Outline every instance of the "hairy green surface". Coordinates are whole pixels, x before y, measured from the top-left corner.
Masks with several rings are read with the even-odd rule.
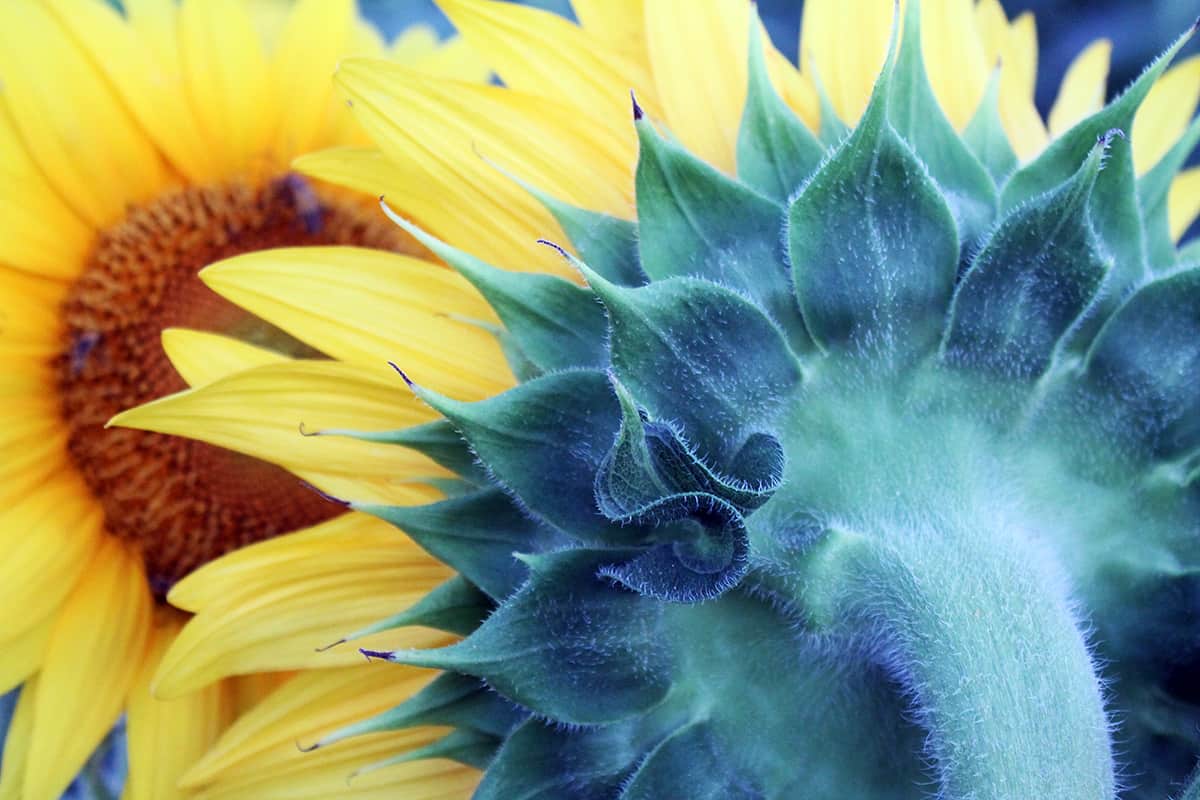
[[[456,728],[441,744],[396,758],[450,757],[486,770],[477,798],[810,798],[996,800],[1162,800],[1200,796],[1186,781],[1200,750],[1200,273],[1181,262],[1165,226],[1165,195],[1200,126],[1143,178],[1134,178],[1127,132],[1137,107],[1184,39],[1156,61],[1126,93],[1019,169],[995,112],[995,86],[961,138],[938,109],[921,63],[917,3],[909,4],[903,48],[889,60],[861,122],[850,132],[828,119],[819,137],[806,130],[771,89],[756,34],[735,179],[715,171],[660,134],[634,105],[639,141],[636,226],[542,198],[570,235],[586,290],[557,278],[501,272],[396,220],[475,284],[503,319],[502,340],[523,382],[498,398],[467,404],[413,387],[446,421],[376,438],[423,451],[461,476],[453,497],[422,509],[356,506],[390,520],[461,574],[417,607],[370,629],[425,624],[466,635],[450,648],[367,655],[444,671],[425,691],[399,708],[326,738],[432,723]]]

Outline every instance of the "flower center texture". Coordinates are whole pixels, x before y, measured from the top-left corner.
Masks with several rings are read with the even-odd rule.
[[[257,185],[236,182],[176,190],[130,210],[122,221],[100,233],[81,274],[63,302],[64,346],[56,361],[62,413],[69,428],[68,448],[73,461],[104,510],[108,532],[140,545],[152,589],[160,596],[187,573],[234,549],[325,520],[342,510],[278,467],[207,444],[150,432],[103,428],[115,413],[187,388],[163,351],[159,336],[164,329],[178,327],[219,333],[296,357],[321,357],[320,353],[216,295],[201,283],[197,273],[208,264],[247,252],[296,245],[348,245],[395,250],[404,247],[399,234],[355,206],[327,198],[295,175]]]

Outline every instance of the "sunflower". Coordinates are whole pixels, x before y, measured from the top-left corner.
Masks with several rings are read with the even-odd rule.
[[[169,798],[184,767],[211,744],[233,715],[280,681],[280,675],[222,682],[168,704],[149,697],[150,676],[187,617],[163,602],[172,585],[204,563],[244,545],[327,520],[333,529],[356,526],[336,518],[341,510],[277,467],[202,444],[103,427],[113,414],[234,366],[207,359],[177,373],[162,353],[159,336],[177,325],[238,337],[258,359],[278,351],[316,354],[280,331],[221,300],[196,281],[195,272],[209,261],[261,248],[313,243],[405,250],[413,245],[369,216],[349,195],[289,173],[289,160],[307,149],[360,142],[363,136],[326,79],[341,57],[388,55],[381,37],[357,17],[352,0],[252,4],[225,0],[128,0],[124,16],[100,0],[11,1],[0,4],[0,205],[0,395],[6,421],[0,439],[3,557],[0,570],[0,693],[24,683],[4,752],[0,798],[57,798],[120,714],[127,711],[130,760],[129,797]],[[482,80],[486,74],[460,43],[441,47],[431,31],[415,29],[396,43],[392,56],[418,69]],[[403,551],[381,552],[377,569],[403,570]]]
[[[1104,383],[1153,379],[1158,360],[1139,374],[1113,344],[1099,388],[1077,388],[1078,351],[1124,295],[1096,289],[1119,256],[1139,259],[1182,283],[1138,292],[1117,318],[1149,335],[1155,319],[1191,319],[1166,302],[1195,288],[1176,243],[1200,209],[1197,172],[1175,173],[1194,141],[1200,62],[1156,63],[1115,103],[1105,107],[1109,43],[1090,45],[1068,70],[1048,121],[1032,105],[1037,39],[1030,14],[1010,21],[996,0],[925,0],[897,44],[891,2],[807,0],[797,69],[763,40],[744,0],[573,0],[579,22],[494,0],[438,0],[504,86],[436,79],[375,59],[346,59],[334,78],[374,145],[321,151],[294,162],[300,173],[386,198],[388,213],[446,263],[342,247],[289,248],[234,257],[203,270],[201,280],[226,299],[335,360],[318,366],[280,354],[257,364],[239,341],[178,331],[169,349],[178,366],[212,359],[231,369],[115,419],[114,424],[195,438],[308,474],[329,463],[348,467],[324,488],[356,509],[339,522],[385,517],[458,573],[417,604],[373,625],[360,625],[357,605],[327,593],[324,582],[349,569],[371,584],[374,550],[326,526],[243,549],[207,564],[175,585],[167,599],[194,615],[160,663],[156,687],[165,696],[189,693],[235,674],[291,667],[307,645],[331,654],[352,648],[405,665],[307,670],[242,717],[181,781],[200,798],[323,797],[346,787],[361,796],[464,797],[477,780],[463,764],[489,769],[479,796],[795,796],[777,788],[803,745],[827,777],[888,798],[940,780],[951,796],[1015,796],[962,790],[958,780],[1057,780],[1060,768],[994,772],[970,742],[919,727],[941,721],[984,725],[963,666],[952,657],[992,647],[1036,659],[1059,650],[1087,679],[1068,690],[1079,727],[1029,740],[1046,760],[1074,748],[1104,754],[1075,784],[1089,800],[1116,792],[1102,685],[1115,673],[1132,752],[1162,768],[1128,780],[1132,797],[1162,797],[1199,750],[1193,709],[1163,673],[1179,666],[1154,648],[1125,659],[1160,600],[1194,591],[1195,551],[1176,542],[1121,562],[1120,526],[1146,512],[1166,530],[1194,505],[1195,453],[1150,470],[1134,455],[1158,429],[1146,420],[1174,409],[1173,384],[1123,393]],[[868,590],[887,583],[852,527],[1026,523],[1033,507],[1078,537],[1026,553],[1026,564],[1071,547],[1085,554],[1065,566],[1112,646],[1099,657],[1119,665],[1096,682],[1086,632],[1060,574],[1036,575],[1021,594],[1061,615],[1026,632],[1047,648],[964,626],[942,665],[937,652],[878,652],[894,683],[855,660],[887,643],[887,630],[844,636],[851,598],[772,580],[770,566],[802,564],[814,582],[862,568]],[[972,265],[953,299],[982,318],[1008,307],[1007,286],[1070,296],[1046,301],[1027,341],[1018,319],[951,329],[938,344],[960,265]],[[1040,435],[994,463],[1027,491],[1012,508],[987,497],[986,452],[1010,435],[979,432],[1014,415]],[[860,614],[934,641],[959,619],[909,619],[888,600],[923,584],[915,578]],[[1073,282],[1045,286],[1044,253],[1013,250],[1066,236]],[[1107,486],[1129,461],[1165,482],[1134,501]],[[386,481],[429,485],[446,499],[423,507],[377,499]],[[777,259],[781,227],[793,261],[815,269],[778,284],[748,271]],[[337,638],[291,637],[291,620],[315,613],[346,620]],[[877,213],[901,215],[887,237],[870,236],[872,262],[853,249],[865,234],[850,223]],[[931,585],[950,585],[980,617],[992,610],[956,579],[975,574],[953,558]],[[855,193],[882,173],[905,181],[880,212]],[[1132,204],[1136,234],[1091,223],[1116,198]],[[941,265],[937,286],[902,285],[913,252]],[[426,653],[413,639],[428,628],[468,636],[462,644]],[[775,397],[797,400],[788,420],[808,437],[797,444],[776,428]],[[944,363],[988,377],[918,371],[912,354],[936,351]],[[1092,430],[1070,413],[1101,418],[1136,401],[1145,409]],[[406,649],[375,648],[362,637],[407,630]],[[406,453],[404,466],[363,457],[364,444]],[[396,399],[385,362],[394,361],[414,395]],[[758,663],[756,692],[720,697]],[[1022,686],[1058,712],[1057,683]],[[895,419],[891,380],[903,387],[911,418]],[[746,751],[729,727],[749,737],[762,724],[774,733]],[[1164,327],[1160,335],[1186,359],[1196,348]],[[986,564],[993,553],[964,538],[962,554]],[[1022,273],[987,283],[1008,257]],[[1193,444],[1195,430],[1171,421],[1171,436]],[[1043,404],[1067,415],[1038,430]],[[863,475],[863,508],[845,484]],[[995,631],[1030,618],[997,616]],[[1162,370],[1195,368],[1162,356]],[[817,501],[853,508],[837,517]],[[895,695],[916,698],[906,717]],[[964,503],[938,518],[938,502]],[[747,659],[738,636],[756,641]]]

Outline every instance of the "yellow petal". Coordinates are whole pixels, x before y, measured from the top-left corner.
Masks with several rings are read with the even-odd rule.
[[[273,558],[256,555],[263,569],[237,570],[240,580],[228,581],[228,572],[221,567],[193,577],[183,591],[196,613],[162,660],[154,690],[161,697],[173,697],[231,675],[254,672],[336,667],[359,662],[362,657],[352,645],[319,651],[359,627],[385,618],[414,603],[453,574],[388,524],[356,514],[353,522],[327,529],[322,537],[302,536],[289,542],[293,548],[272,547]],[[449,642],[450,635],[423,629],[392,631],[372,638],[388,646],[424,647]]]
[[[0,608],[7,609],[0,617],[0,638],[15,637],[46,618],[62,605],[84,575],[91,574],[84,569],[98,556],[97,545],[108,537],[101,534],[102,511],[73,474],[64,471],[31,490],[0,510],[0,551],[5,555],[0,561]]]
[[[1001,117],[1014,151],[1022,161],[1030,159],[1042,151],[1048,142],[1048,134],[1034,104],[1034,95],[1038,51],[1034,16],[1026,11],[1011,24],[1000,53],[1001,77],[999,102]]]
[[[417,58],[408,59],[404,57],[394,56],[395,61],[406,65],[421,73],[435,77],[471,82],[485,83],[491,78],[493,71],[489,63],[463,37],[454,37],[437,47],[434,51]]]
[[[201,386],[232,374],[263,365],[282,363],[290,360],[279,353],[218,334],[187,329],[171,328],[163,331],[161,336],[164,352],[182,378],[192,387]]]
[[[550,213],[520,185],[497,169],[496,165],[572,204],[629,217],[631,210],[635,148],[627,136],[615,135],[603,122],[546,102],[543,98],[504,88],[438,80],[381,61],[344,60],[336,78],[352,101],[355,116],[405,177],[405,193],[392,201],[404,212],[422,221],[435,235],[492,263],[507,268],[571,274],[557,254],[536,244],[537,238],[566,239]]]
[[[1195,113],[1200,95],[1200,56],[1193,56],[1169,69],[1152,88],[1136,114],[1131,135],[1135,167],[1138,174],[1144,174],[1158,162],[1183,134]]]
[[[582,29],[560,16],[545,10],[490,0],[438,0],[439,6],[473,48],[484,56],[507,86],[518,91],[544,96],[546,101],[596,118],[635,142],[635,132],[629,123],[630,113],[628,94],[630,87],[638,91],[639,102],[654,116],[660,112],[649,71],[589,38]]]
[[[333,89],[332,76],[345,50],[355,18],[354,0],[300,0],[292,11],[283,30],[272,64],[273,85],[280,104],[280,119],[276,134],[275,151],[282,160],[315,147],[325,121]]]
[[[296,672],[264,672],[238,676],[221,683],[227,687],[232,698],[235,711],[235,718],[239,718],[260,703],[278,689],[294,678]]]
[[[390,49],[390,54],[393,60],[406,65],[433,54],[438,49],[439,39],[437,32],[430,25],[418,24],[405,28],[397,37]]]
[[[11,639],[0,641],[0,694],[4,694],[16,687],[32,675],[40,668],[53,622],[52,617],[37,624]]]
[[[266,366],[229,376],[202,387],[170,396],[118,415],[110,424],[186,436],[250,455],[296,471],[308,470],[354,476],[418,477],[447,474],[445,470],[407,448],[335,436],[303,436],[300,428],[315,431],[331,428],[376,431],[397,429],[430,421],[437,416],[415,398],[389,366],[372,369],[327,361],[298,361]]]
[[[893,21],[893,4],[874,0],[809,0],[804,4],[801,31],[800,62],[802,71],[815,71],[840,119],[851,125],[856,123],[864,110],[886,54]]]
[[[156,614],[148,645],[129,696],[127,724],[129,771],[125,797],[129,800],[169,800],[186,796],[177,786],[180,778],[212,745],[231,720],[232,705],[225,685],[217,684],[171,701],[157,699],[151,695],[150,682],[163,653],[176,636],[183,622],[180,615],[162,607]]]
[[[209,144],[201,137],[196,118],[181,84],[177,56],[171,52],[166,63],[159,60],[159,53],[139,37],[138,32],[109,4],[100,0],[48,0],[60,22],[102,72],[141,127],[175,168],[195,182],[214,178]],[[174,9],[163,9],[160,13],[169,13],[174,18]],[[139,12],[146,3],[135,3]]]
[[[700,5],[691,0],[647,0],[645,10],[648,51],[666,126],[692,153],[726,172],[734,173],[737,140],[747,91],[749,4],[741,0],[714,0]]]
[[[20,138],[9,116],[0,103],[0,208],[6,210],[0,216],[0,262],[29,273],[62,279],[73,279],[82,270],[84,259],[93,237],[93,231],[50,185]]]
[[[1168,199],[1168,217],[1172,237],[1176,242],[1184,235],[1200,213],[1200,168],[1192,168],[1182,172],[1173,180]]]
[[[976,24],[984,54],[985,64],[990,69],[995,67],[1007,42],[1008,34],[1008,19],[999,0],[979,0],[976,6]]]
[[[258,770],[297,760],[295,743],[309,744],[346,725],[363,720],[400,704],[429,683],[432,677],[428,671],[405,667],[396,670],[378,669],[378,665],[360,663],[352,666],[303,673],[236,721],[205,756],[185,775],[185,786],[194,787],[211,782],[218,777],[227,778],[244,776]]]
[[[609,50],[622,53],[636,64],[642,65],[649,71],[649,61],[644,23],[644,10],[645,0],[572,0],[572,7],[586,33],[603,43]]]
[[[232,726],[211,753],[184,779],[189,787],[202,787],[198,797],[223,798],[260,797],[323,798],[347,792],[347,778],[357,769],[430,741],[441,732],[428,728],[361,737],[308,753],[298,752],[296,742],[308,743],[329,732],[388,709],[404,701],[430,680],[430,673],[407,668],[373,669],[370,664],[303,674],[270,697]],[[439,798],[466,799],[479,776],[472,770],[445,762],[427,762],[415,768],[404,767],[351,780],[354,797],[402,797],[408,800]]]
[[[1062,81],[1057,98],[1048,117],[1050,134],[1054,137],[1059,137],[1080,121],[1100,110],[1104,106],[1112,46],[1109,40],[1098,40],[1090,45],[1073,60]]]
[[[37,687],[34,712],[35,723],[30,743],[24,786],[26,798],[58,797],[120,714],[144,654],[153,603],[147,585],[140,557],[114,538],[106,536],[86,572],[64,604],[51,633]]]
[[[922,37],[922,53],[934,92],[943,110],[955,128],[962,131],[975,115],[986,89],[990,69],[985,59],[985,52],[977,32],[974,9],[971,0],[923,0],[921,7]]]
[[[0,800],[21,800],[25,774],[27,767],[26,763],[34,719],[34,709],[38,680],[36,675],[25,684],[18,699],[14,713],[6,733],[3,752],[0,762],[4,767],[0,771]]]
[[[99,227],[122,217],[127,203],[146,197],[163,185],[165,176],[159,154],[122,105],[103,76],[46,8],[25,0],[8,0],[0,5],[0,71],[4,84],[4,100],[24,143],[57,192],[88,222]]]
[[[0,430],[0,501],[6,509],[29,493],[45,485],[52,476],[74,470],[67,456],[67,431],[56,408],[42,398],[5,401],[6,411],[5,425]],[[70,492],[82,501],[87,500],[86,490],[80,485]],[[6,512],[0,511],[0,518]]]
[[[495,313],[467,281],[448,269],[417,258],[361,248],[311,247],[256,252],[228,260],[205,269],[201,277],[210,288],[243,308],[339,360],[378,366],[390,360],[400,364],[418,383],[456,397],[477,400],[499,393],[515,383],[494,335],[468,319],[497,324]]]
[[[47,361],[63,349],[63,334],[59,311],[59,307],[66,292],[66,285],[60,282],[0,267],[0,354],[15,352],[17,348],[31,348],[26,352],[40,361]]]
[[[271,90],[268,65],[253,20],[246,7],[235,0],[184,0],[179,14],[179,38],[185,82],[205,139],[223,173],[232,176],[241,172],[279,167],[266,160],[268,145],[276,129],[278,101]]]

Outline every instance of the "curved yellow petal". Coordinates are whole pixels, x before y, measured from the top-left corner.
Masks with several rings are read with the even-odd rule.
[[[322,568],[313,562],[338,551],[342,542],[358,542],[373,545],[387,544],[398,535],[396,530],[377,518],[359,512],[349,512],[311,527],[241,548],[203,566],[185,577],[171,588],[168,599],[171,604],[186,611],[197,612],[222,600],[229,591],[240,590],[251,582],[260,580],[265,570],[299,571]]]
[[[467,281],[441,265],[408,256],[358,248],[310,247],[256,252],[222,262],[203,270],[202,280],[217,293],[337,359],[375,366],[391,360],[412,371],[415,381],[441,392],[472,400],[483,399],[510,387],[515,381],[494,335],[469,319],[497,325],[495,313]]]
[[[336,436],[304,436],[301,428],[314,432],[330,428],[376,431],[398,429],[434,420],[436,414],[422,404],[386,364],[374,369],[327,361],[296,361],[265,366],[231,375],[199,388],[188,390],[119,414],[109,424],[186,436],[250,455],[298,472],[308,470],[357,477],[377,475],[422,477],[447,473],[427,458],[405,448]]]
[[[235,0],[184,0],[179,12],[179,41],[184,80],[203,134],[221,173],[227,176],[279,167],[267,162],[268,145],[276,130],[278,101],[271,90],[269,66],[248,8]]]
[[[430,682],[432,675],[428,671],[405,667],[396,670],[378,669],[379,665],[361,664],[303,673],[267,698],[250,712],[238,718],[217,743],[185,776],[184,784],[192,789],[215,780],[246,776],[256,771],[296,761],[295,743],[309,744],[346,725],[365,719],[402,703]]]
[[[650,72],[642,65],[628,61],[620,53],[611,51],[589,38],[582,29],[560,16],[545,10],[492,0],[438,0],[438,5],[473,48],[484,56],[507,86],[514,90],[542,96],[547,102],[570,108],[607,123],[608,127],[623,132],[630,142],[636,141],[634,130],[629,123],[630,111],[628,93],[631,88],[638,92],[639,101],[654,116],[660,112]]]
[[[309,743],[336,729],[394,707],[421,689],[432,677],[429,672],[405,668],[373,669],[371,664],[302,674],[236,722],[210,753],[185,778],[186,785],[204,798],[281,797],[312,798],[334,796],[352,790],[353,797],[402,797],[408,800],[438,798],[466,799],[479,776],[474,771],[445,761],[389,770],[347,781],[353,771],[434,739],[441,731],[429,728],[360,737],[309,753],[298,752],[296,742]]]
[[[1000,52],[1001,72],[999,95],[1000,114],[1014,151],[1022,161],[1030,159],[1042,151],[1048,142],[1048,134],[1034,103],[1038,49],[1034,16],[1027,11],[1012,22]]]
[[[24,686],[19,697],[5,737],[3,752],[0,761],[0,800],[22,800],[22,790],[27,767],[27,758],[34,719],[34,708],[38,679],[35,675]]]
[[[389,63],[351,59],[343,62],[336,78],[352,101],[355,116],[405,177],[405,194],[392,200],[405,212],[421,220],[435,235],[492,263],[507,268],[571,275],[556,253],[536,244],[537,238],[566,239],[550,212],[496,165],[574,205],[626,216],[631,214],[635,147],[630,137],[617,135],[601,121],[546,102],[543,98],[499,87],[433,79]]]
[[[49,638],[36,692],[33,729],[28,752],[24,791],[27,798],[58,797],[120,714],[143,657],[151,621],[152,601],[139,555],[114,538],[105,536],[88,568],[64,604]]]
[[[139,37],[139,32],[111,5],[101,0],[48,0],[59,20],[106,78],[140,126],[175,168],[192,180],[199,181],[214,178],[209,144],[201,137],[196,116],[188,102],[180,80],[177,56],[157,52]],[[133,14],[145,7],[147,3],[134,3]],[[169,13],[174,19],[174,9],[163,8],[160,13]],[[169,60],[165,63],[159,59],[164,56]]]
[[[182,378],[191,387],[201,386],[232,374],[260,366],[287,362],[289,358],[271,350],[255,346],[230,337],[208,332],[187,329],[171,328],[163,331],[161,336],[164,352]]]
[[[46,618],[63,604],[91,574],[93,561],[103,555],[96,549],[107,537],[102,534],[102,511],[73,474],[63,471],[8,503],[0,513],[0,551],[5,555],[0,561],[0,607],[6,611],[0,617],[0,638],[14,638]]]
[[[0,266],[0,354],[11,352],[13,348],[34,346],[38,349],[30,353],[47,362],[50,356],[63,350],[63,328],[59,312],[59,307],[66,293],[66,284]]]
[[[923,0],[921,7],[922,37],[922,53],[933,90],[944,112],[956,129],[962,131],[974,116],[986,90],[990,70],[976,26],[975,10],[970,0]]]
[[[1172,237],[1176,242],[1184,235],[1200,213],[1200,168],[1193,168],[1181,172],[1173,181],[1168,198],[1168,219]]]
[[[232,719],[232,705],[226,685],[216,684],[174,700],[162,700],[152,696],[150,686],[151,679],[164,652],[177,635],[183,623],[180,614],[161,607],[156,613],[145,654],[130,692],[127,709],[127,739],[129,770],[124,800],[171,800],[187,796],[178,786],[180,778],[213,744]]]
[[[1131,137],[1135,168],[1139,175],[1148,171],[1161,159],[1183,134],[1195,113],[1200,96],[1200,56],[1193,56],[1168,69],[1151,89],[1135,116]]]
[[[710,3],[697,4],[692,0],[645,0],[645,21],[648,51],[665,123],[675,137],[694,154],[725,172],[734,173],[737,140],[747,91],[748,38],[750,5],[742,0],[714,0]]]
[[[1105,102],[1107,79],[1110,63],[1112,45],[1109,40],[1103,39],[1092,43],[1074,59],[1064,75],[1057,98],[1048,117],[1050,135],[1054,137],[1061,136],[1077,123],[1100,110]]]
[[[6,693],[20,684],[32,675],[40,668],[53,622],[52,616],[13,638],[0,641],[0,694]]]
[[[454,574],[389,525],[359,514],[341,524],[322,528],[320,537],[309,531],[251,557],[260,568],[248,571],[244,558],[233,572],[222,566],[189,577],[181,592],[196,612],[163,659],[154,685],[158,696],[173,697],[231,675],[262,671],[325,668],[357,663],[362,659],[355,645],[319,651],[359,627],[376,622],[415,602]],[[453,637],[421,628],[380,634],[373,638],[389,647],[442,645]]]
[[[815,72],[840,120],[852,125],[857,122],[865,108],[876,79],[885,58],[893,20],[893,4],[876,0],[809,0],[804,4],[801,29],[800,63],[803,72]]]
[[[572,0],[572,7],[585,32],[604,44],[610,50],[621,53],[636,64],[641,65],[648,70],[649,64],[644,23],[645,0]]]
[[[5,401],[6,424],[0,428],[0,501],[6,511],[0,511],[0,520],[11,511],[13,502],[23,502],[22,498],[44,486],[52,476],[73,470],[67,455],[67,431],[61,420],[59,413],[44,397]],[[83,503],[90,499],[80,484],[66,493]]]
[[[26,147],[60,196],[93,226],[102,226],[122,217],[128,202],[141,199],[163,186],[166,177],[157,151],[128,113],[98,69],[46,8],[29,0],[8,0],[0,5],[0,76],[4,85],[3,99]]]
[[[5,210],[0,216],[0,263],[28,273],[59,279],[73,279],[80,271],[94,235],[92,228],[70,207],[48,182],[22,141],[9,115],[0,102],[0,207]]]
[[[288,159],[317,145],[333,93],[332,76],[339,60],[345,53],[352,26],[356,23],[354,0],[300,0],[293,9],[282,32],[271,64],[273,90],[279,101],[280,119],[276,132],[274,150],[280,159]]]
[[[398,62],[407,64],[417,71],[435,77],[471,82],[484,83],[489,81],[493,73],[490,65],[463,37],[453,37],[440,45],[435,51],[415,59],[407,60],[394,56]]]

